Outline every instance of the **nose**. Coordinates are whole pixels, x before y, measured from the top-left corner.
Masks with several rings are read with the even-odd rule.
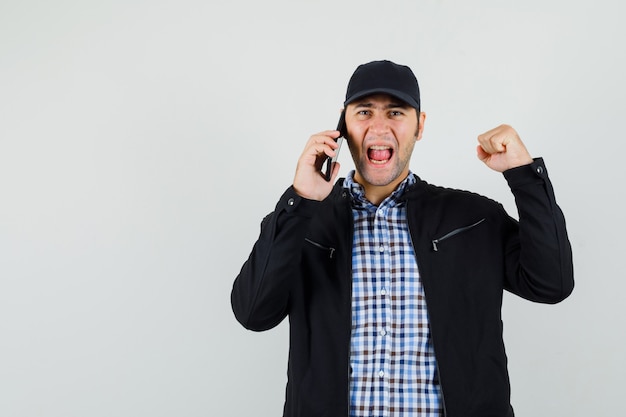
[[[377,135],[382,135],[387,133],[390,131],[390,127],[389,122],[385,114],[376,114],[370,119],[370,123],[369,128],[370,132]]]

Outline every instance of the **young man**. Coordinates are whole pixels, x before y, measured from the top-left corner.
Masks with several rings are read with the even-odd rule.
[[[500,204],[473,193],[437,187],[423,181],[408,169],[414,144],[421,139],[426,116],[420,110],[419,84],[410,68],[387,61],[375,61],[359,66],[349,81],[344,107],[346,137],[357,170],[333,184],[340,167],[335,166],[329,183],[319,171],[324,159],[336,153],[338,131],[325,131],[311,136],[298,162],[293,185],[283,194],[274,211],[263,220],[259,238],[234,283],[231,298],[234,315],[245,328],[259,331],[273,328],[289,315],[290,349],[284,416],[513,416],[505,351],[502,336],[501,307],[503,289],[535,302],[556,303],[567,297],[573,289],[572,257],[563,216],[558,206],[542,158],[532,159],[513,127],[502,125],[478,137],[477,156],[490,168],[504,174],[518,206],[519,222],[509,217]]]

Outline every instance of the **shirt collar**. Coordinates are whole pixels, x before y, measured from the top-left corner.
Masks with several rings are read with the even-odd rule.
[[[374,206],[365,196],[364,188],[354,180],[355,170],[351,170],[344,180],[343,187],[345,189],[350,193],[353,206],[357,207],[362,206]],[[397,206],[402,202],[402,197],[408,188],[417,182],[413,173],[410,170],[407,176],[398,186],[380,205]]]

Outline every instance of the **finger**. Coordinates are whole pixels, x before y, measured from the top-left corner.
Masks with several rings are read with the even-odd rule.
[[[510,139],[510,132],[508,132],[508,126],[502,125],[478,136],[478,141],[482,147],[484,151],[490,154],[500,153],[506,151],[506,147]]]
[[[321,132],[315,134],[311,136],[311,139],[316,138],[328,138],[332,140],[336,139],[340,136],[340,132],[337,130],[329,130]]]
[[[334,157],[336,154],[336,150],[331,148],[329,144],[324,143],[322,144],[313,144],[306,152],[305,150],[305,155],[313,156],[317,159],[320,159],[320,157],[330,157]]]
[[[479,136],[478,141],[480,145],[485,152],[489,154],[493,154],[495,153],[502,152],[504,149],[501,138],[496,132],[491,133],[489,132]]]
[[[307,144],[307,146],[316,145],[321,145],[319,144],[327,145],[334,149],[338,146],[336,140],[337,139],[332,136],[328,135],[317,134],[312,136]]]
[[[333,139],[326,136],[313,136],[309,141],[303,152],[303,156],[312,156],[316,158],[316,159],[323,155],[331,157],[335,156],[336,151],[339,146],[337,142]]]
[[[484,162],[489,159],[490,155],[490,154],[485,151],[482,147],[481,145],[478,145],[476,149],[478,159]]]

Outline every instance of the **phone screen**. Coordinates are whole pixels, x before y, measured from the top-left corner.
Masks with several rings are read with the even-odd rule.
[[[340,149],[346,135],[345,118],[345,111],[342,111],[336,130],[340,131],[340,136],[335,140],[340,145],[337,149],[334,157],[328,157],[325,162],[326,167],[325,176],[326,181],[330,181],[333,169],[338,157]]]

